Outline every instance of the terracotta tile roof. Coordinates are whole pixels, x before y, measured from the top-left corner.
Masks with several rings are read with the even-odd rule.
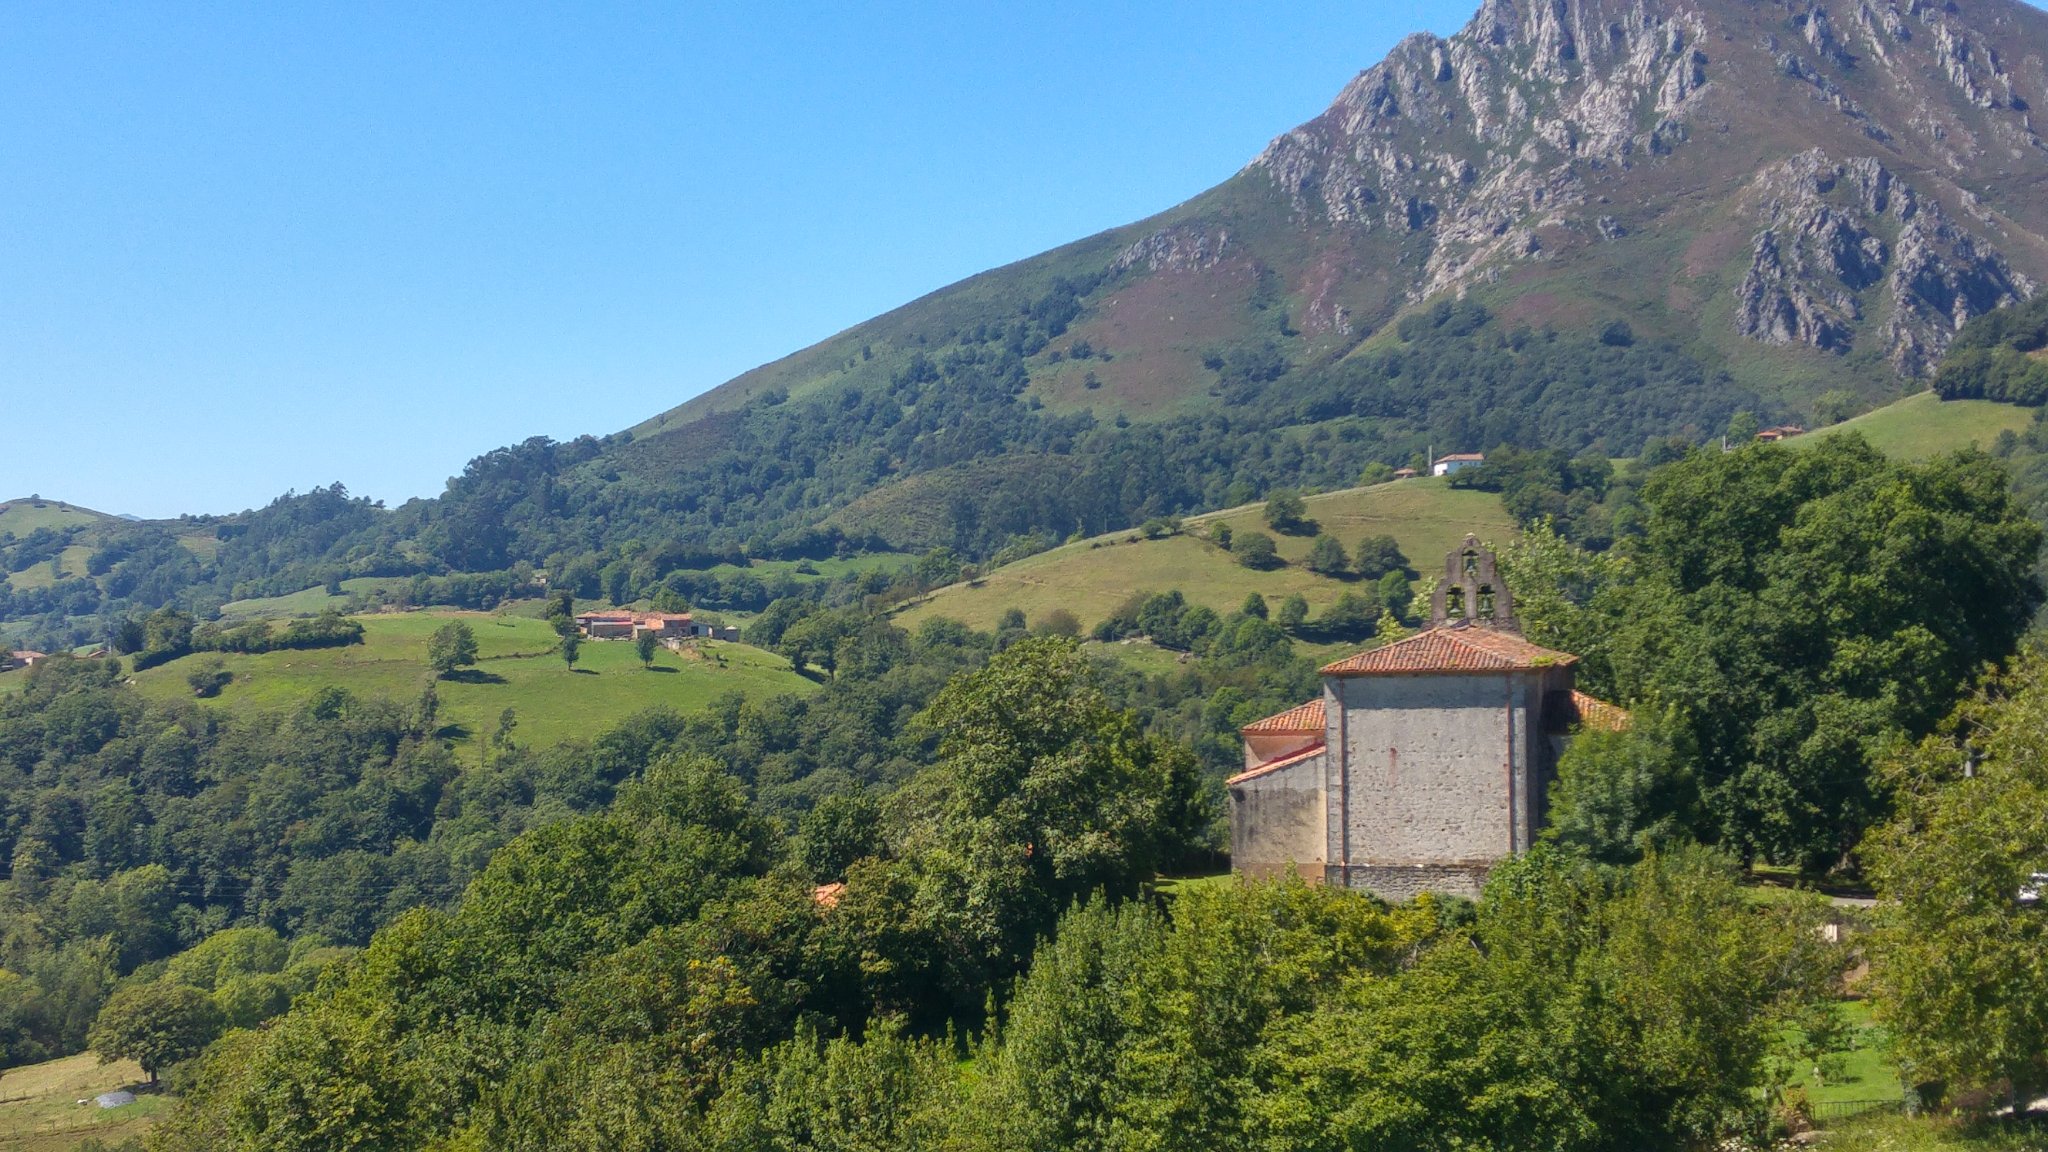
[[[1273,761],[1259,765],[1226,780],[1226,786],[1232,786],[1262,777],[1272,773],[1322,755],[1326,744],[1318,743],[1310,747]]]
[[[832,882],[815,887],[812,893],[812,898],[817,906],[825,910],[831,910],[838,905],[847,887],[844,882]]]
[[[1239,731],[1250,734],[1309,732],[1320,733],[1326,731],[1326,717],[1323,699],[1319,698],[1273,716],[1267,717],[1242,727]]]
[[[1574,688],[1569,694],[1569,713],[1582,728],[1612,732],[1625,731],[1631,726],[1632,716],[1627,710],[1593,697]]]
[[[1540,647],[1511,632],[1466,625],[1454,625],[1429,629],[1410,637],[1324,666],[1320,671],[1325,676],[1354,676],[1429,673],[1483,673],[1526,669],[1575,663],[1577,656]]]
[[[1435,463],[1473,461],[1482,461],[1486,458],[1483,453],[1452,453],[1439,458]]]

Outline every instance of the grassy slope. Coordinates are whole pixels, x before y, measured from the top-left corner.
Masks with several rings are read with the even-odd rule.
[[[110,1146],[144,1134],[152,1117],[169,1104],[165,1096],[140,1095],[134,1104],[104,1110],[90,1103],[81,1106],[76,1101],[121,1088],[134,1088],[145,1080],[141,1068],[130,1060],[102,1065],[94,1054],[86,1053],[38,1064],[10,1069],[0,1074],[0,1152],[57,1152],[75,1147],[82,1139],[95,1138]]]
[[[1178,589],[1191,601],[1227,614],[1255,590],[1273,602],[1298,592],[1319,612],[1351,585],[1307,571],[1298,564],[1309,549],[1309,537],[1277,537],[1287,567],[1261,572],[1240,567],[1228,554],[1197,537],[1217,520],[1237,530],[1264,529],[1261,505],[1250,505],[1191,519],[1187,535],[1147,541],[1123,532],[1061,547],[996,570],[980,581],[942,589],[903,610],[897,622],[912,629],[927,616],[948,616],[978,628],[992,628],[1005,609],[1019,607],[1034,623],[1056,607],[1073,611],[1087,629],[1135,592]],[[1515,530],[1495,495],[1449,488],[1443,480],[1419,479],[1311,496],[1307,500],[1310,515],[1351,549],[1365,534],[1391,533],[1418,569],[1431,572],[1468,531],[1498,542]]]
[[[11,533],[18,537],[24,537],[37,529],[46,527],[56,529],[107,522],[115,519],[105,514],[56,501],[38,501],[22,498],[0,503],[0,533]]]
[[[555,654],[555,634],[540,620],[480,613],[417,613],[365,616],[366,643],[348,648],[223,656],[198,653],[136,675],[141,692],[162,701],[190,696],[186,674],[218,657],[235,678],[212,706],[256,710],[292,707],[331,685],[365,697],[380,695],[408,703],[417,698],[429,677],[425,654],[430,634],[452,617],[471,622],[479,641],[479,667],[437,685],[443,721],[465,745],[494,730],[505,707],[518,713],[517,739],[526,744],[549,744],[569,738],[594,736],[635,711],[658,705],[689,711],[735,689],[762,695],[813,690],[813,683],[792,673],[784,659],[741,644],[710,644],[706,649],[725,658],[725,666],[660,651],[654,672],[641,669],[632,644],[620,641],[587,642],[574,673]]]
[[[1789,442],[1795,446],[1817,443],[1823,434],[1855,430],[1887,454],[1920,459],[1969,447],[1987,448],[2002,430],[2022,431],[2033,423],[2033,409],[1983,400],[1942,401],[1929,390]]]

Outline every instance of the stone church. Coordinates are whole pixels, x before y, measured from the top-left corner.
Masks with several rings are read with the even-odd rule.
[[[1292,868],[1311,880],[1369,890],[1393,901],[1424,891],[1476,896],[1493,864],[1528,848],[1544,824],[1547,790],[1566,737],[1579,726],[1618,729],[1627,725],[1628,714],[1574,689],[1575,656],[1537,646],[1521,636],[1510,591],[1497,573],[1495,556],[1471,536],[1449,555],[1431,603],[1431,624],[1415,635],[1324,666],[1322,697],[1244,727],[1245,771],[1228,781],[1235,869],[1268,877]]]

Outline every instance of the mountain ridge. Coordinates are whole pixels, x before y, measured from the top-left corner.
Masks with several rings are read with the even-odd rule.
[[[1435,297],[1479,292],[1517,302],[1533,321],[1590,312],[1623,315],[1699,344],[1698,355],[1742,379],[1775,375],[1748,364],[1775,360],[1831,386],[1877,359],[1899,378],[1862,389],[1881,400],[1925,375],[1956,328],[1973,314],[2032,295],[2048,272],[2048,212],[2024,193],[2048,182],[2048,153],[2032,123],[2033,104],[2048,97],[2048,14],[2008,0],[1939,4],[1893,0],[1817,3],[1620,0],[1490,0],[1452,37],[1415,33],[1346,85],[1324,113],[1278,136],[1226,182],[1170,209],[950,285],[735,379],[635,427],[635,435],[655,434],[779,388],[794,396],[880,377],[843,366],[848,357],[940,343],[980,303],[1091,265],[1109,278],[1075,323],[1079,336],[1133,361],[1127,368],[1093,365],[1106,396],[1081,398],[1044,354],[1032,365],[1031,394],[1054,406],[1112,407],[1139,418],[1201,405],[1203,344],[1244,333],[1251,298],[1277,276],[1291,334],[1276,338],[1302,364],[1340,358],[1407,310]],[[1656,298],[1609,301],[1573,286],[1563,301],[1528,300],[1576,271],[1592,279],[1683,233]],[[1204,295],[1242,306],[1220,324],[1199,303]],[[1175,376],[1173,396],[1158,398],[1158,375]],[[1796,402],[1822,389],[1794,386],[1785,395]],[[1684,333],[1686,315],[1700,315],[1699,334]],[[1853,184],[1860,207],[1835,194]]]

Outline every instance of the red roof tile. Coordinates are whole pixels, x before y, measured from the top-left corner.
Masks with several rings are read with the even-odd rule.
[[[1325,744],[1319,743],[1279,759],[1262,764],[1225,780],[1226,786],[1231,786],[1250,781],[1321,755],[1325,749]]]
[[[1612,732],[1625,731],[1631,726],[1632,716],[1627,710],[1606,702],[1574,689],[1569,694],[1570,708],[1577,723],[1583,728]]]
[[[1482,673],[1517,670],[1575,663],[1577,656],[1540,647],[1515,634],[1484,627],[1457,625],[1433,628],[1404,639],[1324,666],[1320,674],[1331,676],[1393,675],[1423,673]]]
[[[1267,717],[1242,727],[1239,731],[1248,734],[1310,732],[1322,733],[1326,728],[1326,719],[1323,700],[1319,698],[1273,716]]]

